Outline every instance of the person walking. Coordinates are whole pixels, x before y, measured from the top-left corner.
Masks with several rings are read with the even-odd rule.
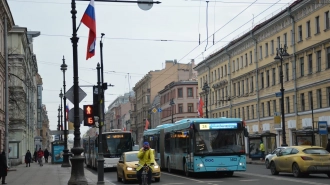
[[[39,165],[42,166],[43,166],[42,159],[44,157],[44,153],[41,149],[40,147],[39,150],[37,154],[38,158]]]
[[[37,150],[35,150],[33,157],[34,157],[34,161],[37,162],[38,157],[37,154]]]
[[[45,159],[45,163],[48,163],[49,151],[46,149],[45,148],[44,155]]]
[[[259,149],[261,153],[261,157],[260,160],[263,161],[265,156],[264,157],[265,153],[265,150],[264,145],[262,140],[260,143],[260,145]]]
[[[7,174],[8,167],[7,164],[6,156],[4,150],[0,155],[0,177],[2,180],[2,184],[8,184],[5,181]]]
[[[326,148],[327,151],[330,152],[330,139],[328,139],[328,142]]]
[[[31,160],[32,158],[31,154],[29,150],[28,149],[25,155],[25,159],[26,167],[30,166],[28,167],[30,167]]]

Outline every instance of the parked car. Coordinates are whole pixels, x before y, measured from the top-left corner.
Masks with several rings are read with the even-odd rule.
[[[126,184],[129,181],[137,180],[136,171],[137,165],[139,160],[137,157],[138,151],[132,151],[130,152],[124,152],[121,156],[117,164],[117,181],[119,182],[121,181]],[[157,182],[161,181],[160,180],[161,172],[160,167],[157,163],[155,160],[152,173],[152,178]]]
[[[285,147],[279,147],[277,148],[272,152],[266,155],[265,158],[265,163],[266,169],[269,169],[270,166],[269,166],[271,159],[275,156],[276,156],[277,153],[281,151],[281,150],[287,148]]]
[[[310,146],[304,145],[306,146],[294,146],[288,147],[284,149],[277,153],[277,156],[273,157],[270,162],[271,175],[277,175],[281,172],[293,173],[294,177],[300,177],[304,175],[315,174],[326,174],[330,179],[330,153],[323,148],[318,146]]]

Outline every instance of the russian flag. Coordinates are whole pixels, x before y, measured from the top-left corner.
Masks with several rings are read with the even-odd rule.
[[[66,106],[66,121],[68,121],[69,110],[69,106],[67,104]]]
[[[86,60],[87,60],[95,55],[96,36],[96,24],[95,15],[94,0],[91,0],[81,20],[82,23],[86,25],[89,29],[89,36],[88,40],[87,51]]]

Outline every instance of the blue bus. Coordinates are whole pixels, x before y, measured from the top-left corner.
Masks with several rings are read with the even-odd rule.
[[[119,159],[123,152],[127,152],[133,150],[134,143],[131,131],[123,131],[120,129],[113,129],[109,132],[104,132],[102,135],[103,152],[104,160],[104,168],[115,168]],[[87,166],[93,168],[97,168],[98,148],[98,137],[97,136],[93,137],[89,137],[83,138],[83,143],[85,162]]]
[[[180,170],[184,172],[186,176],[190,176],[192,173],[215,172],[226,174],[228,176],[232,176],[235,171],[246,171],[246,164],[245,145],[244,138],[248,136],[248,133],[245,127],[245,122],[237,118],[191,118],[189,119],[183,119],[172,124],[164,124],[152,129],[145,131],[143,136],[144,140],[149,142],[152,148],[156,150],[156,155],[162,168],[166,168],[170,173],[172,169],[174,170]]]

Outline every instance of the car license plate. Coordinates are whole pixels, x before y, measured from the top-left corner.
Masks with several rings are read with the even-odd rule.
[[[329,170],[329,167],[325,166],[318,166],[317,169],[320,170]]]
[[[227,168],[217,168],[216,171],[227,171]]]

